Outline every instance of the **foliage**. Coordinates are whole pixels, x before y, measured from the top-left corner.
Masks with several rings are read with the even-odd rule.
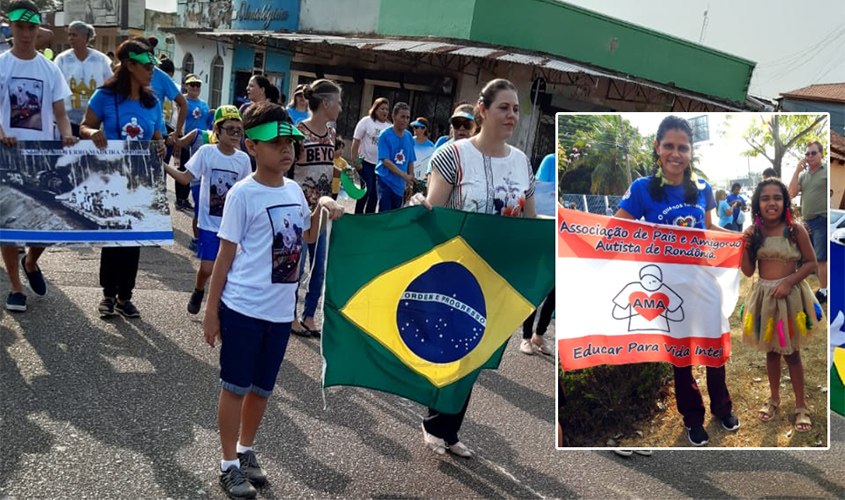
[[[559,368],[560,383],[566,397],[566,404],[559,408],[558,416],[567,446],[605,445],[606,438],[631,431],[631,424],[654,414],[659,400],[665,392],[664,388],[671,377],[672,369],[668,363],[642,363],[615,366],[605,365],[563,373]]]
[[[747,151],[743,152],[743,156],[757,157],[761,155],[767,159],[780,177],[782,164],[785,157],[789,156],[797,160],[803,158],[805,150],[808,144],[814,141],[820,141],[827,151],[828,141],[826,133],[827,115],[782,115],[774,114],[772,115],[761,115],[759,119],[755,119],[745,132],[743,137],[750,147]]]

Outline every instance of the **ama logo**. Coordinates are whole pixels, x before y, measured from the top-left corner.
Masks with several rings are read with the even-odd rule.
[[[651,264],[641,268],[639,272],[640,281],[627,284],[613,299],[614,306],[612,312],[612,318],[619,320],[628,320],[628,331],[659,331],[668,333],[670,329],[670,321],[679,322],[684,319],[683,300],[678,294],[663,282],[663,273],[659,266]]]
[[[487,315],[483,291],[478,281],[468,269],[456,262],[442,262],[432,266],[411,282],[401,295],[396,314],[397,327],[402,341],[416,356],[433,363],[450,363],[461,359],[477,347],[486,329]]]

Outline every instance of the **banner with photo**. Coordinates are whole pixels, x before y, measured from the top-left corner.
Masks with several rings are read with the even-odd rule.
[[[0,146],[0,242],[22,245],[38,245],[154,246],[173,244],[173,234],[162,164],[150,142],[130,141],[110,141],[104,150],[97,149],[91,141],[82,141],[72,147],[64,147],[59,141],[22,141],[15,147]]]
[[[603,364],[622,364],[644,362],[668,362],[678,366],[696,364],[717,367],[726,364],[731,352],[729,319],[738,301],[743,240],[740,233],[714,232],[682,227],[658,225],[559,208],[557,221],[558,233],[556,310],[570,312],[556,330],[560,361],[564,370],[580,369]]]

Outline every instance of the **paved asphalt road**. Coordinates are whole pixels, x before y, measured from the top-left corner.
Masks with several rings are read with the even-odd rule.
[[[215,481],[220,449],[216,433],[217,353],[201,342],[200,320],[184,311],[196,263],[187,249],[191,221],[185,213],[174,214],[177,246],[143,250],[135,301],[143,314],[139,320],[102,320],[97,316],[99,251],[90,249],[48,249],[41,262],[51,288],[44,299],[30,299],[30,312],[19,314],[0,313],[0,447],[0,498],[225,498]],[[625,459],[605,451],[555,451],[554,446],[554,363],[550,357],[521,355],[515,334],[499,370],[484,373],[478,381],[461,437],[480,454],[475,460],[435,457],[422,445],[420,421],[424,408],[397,397],[355,388],[333,388],[325,395],[326,409],[321,392],[319,343],[293,337],[257,442],[257,452],[273,483],[259,492],[261,497],[543,498],[547,497],[626,498],[738,497],[747,498],[799,496],[829,498],[845,497],[845,419],[833,416],[830,451],[662,451],[649,458],[635,456]],[[9,286],[3,272],[1,288],[4,298]]]

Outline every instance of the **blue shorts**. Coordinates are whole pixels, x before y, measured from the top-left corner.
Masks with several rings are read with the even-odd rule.
[[[262,397],[269,397],[272,393],[279,370],[284,357],[290,335],[291,323],[275,323],[246,316],[230,309],[221,300],[219,310],[221,338],[222,342],[220,353],[220,387],[240,396],[252,392]]]
[[[198,217],[199,204],[200,194],[200,190],[201,184],[191,185],[191,193],[194,205],[194,218],[197,219]]]
[[[201,260],[214,261],[219,251],[220,244],[220,240],[216,233],[198,227],[197,257]]]
[[[828,230],[829,232],[828,222],[828,218],[823,216],[819,216],[812,219],[806,220],[805,221],[812,231],[810,236],[816,257],[818,262],[827,262]]]

